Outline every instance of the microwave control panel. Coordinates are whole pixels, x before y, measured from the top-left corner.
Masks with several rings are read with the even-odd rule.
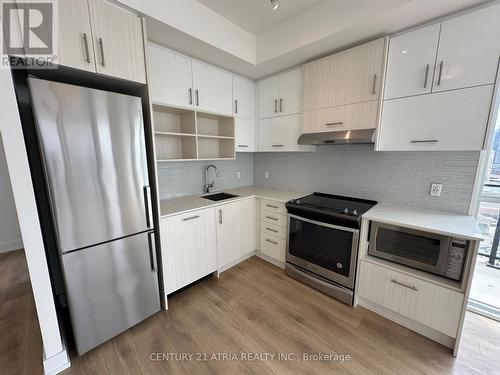
[[[446,277],[457,280],[461,280],[463,268],[465,262],[465,258],[467,245],[467,241],[463,240],[452,239],[448,254],[448,260],[447,264]]]

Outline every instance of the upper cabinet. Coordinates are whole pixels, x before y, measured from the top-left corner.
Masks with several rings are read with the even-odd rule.
[[[435,61],[437,52],[440,28],[440,24],[437,24],[409,33],[390,39],[388,57],[384,99],[388,99],[407,96],[430,93],[432,89]]]
[[[144,52],[144,42],[141,19],[136,15],[105,1],[97,0],[80,1],[74,0],[66,0],[59,3],[59,33],[60,37],[59,54],[59,64],[136,82],[146,83],[146,78]]]
[[[441,91],[474,86],[494,83],[500,54],[500,6],[488,7],[441,23],[441,31],[435,69],[433,91]]]
[[[197,109],[204,111],[231,116],[233,114],[232,99],[232,76],[226,72],[205,64],[193,60],[193,74],[194,96],[194,103]]]
[[[395,37],[390,40],[388,58],[384,99],[376,149],[382,151],[427,150],[482,150],[488,122],[500,54],[500,5],[493,5],[449,20]]]
[[[204,112],[227,116],[233,116],[233,97],[232,92],[233,82],[230,74],[209,65],[195,61],[159,46],[148,44],[148,63],[152,102],[161,105],[187,109],[194,109]]]
[[[263,80],[258,82],[259,112],[259,119],[275,117],[284,115],[297,114],[301,112],[302,84],[302,74],[301,69],[296,69]]]
[[[148,68],[151,95],[153,103],[179,107],[193,108],[192,71],[191,60],[183,56],[157,46],[149,44],[148,47]]]
[[[232,80],[233,84],[233,106],[234,116],[239,118],[250,119],[252,118],[252,110],[253,106],[252,103],[254,99],[253,90],[253,82],[247,80],[239,77],[233,76]]]
[[[383,64],[386,45],[386,39],[382,38],[303,65],[303,98],[302,133],[308,133],[352,130],[359,129],[374,129],[377,125],[379,101],[383,78]]]

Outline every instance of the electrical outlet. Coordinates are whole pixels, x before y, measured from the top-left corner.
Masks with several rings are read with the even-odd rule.
[[[431,186],[430,194],[431,196],[435,196],[437,197],[441,196],[442,190],[442,183],[432,183]]]
[[[264,179],[269,179],[269,171],[264,171]]]
[[[241,174],[240,171],[236,171],[235,173],[235,177],[236,179],[240,179],[241,178]]]

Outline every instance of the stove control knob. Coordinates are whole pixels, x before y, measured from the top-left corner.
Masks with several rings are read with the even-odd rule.
[[[301,203],[300,199],[296,199],[298,200],[295,200],[295,203],[298,205],[302,204]]]
[[[352,214],[355,216],[358,216],[358,214],[357,210],[354,210]]]
[[[344,214],[348,215],[349,213],[349,209],[347,208],[345,208],[343,212]]]
[[[342,263],[339,262],[336,264],[337,268],[342,269],[343,267]]]

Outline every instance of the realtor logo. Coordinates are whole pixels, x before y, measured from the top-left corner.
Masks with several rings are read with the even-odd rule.
[[[12,67],[19,67],[19,65],[33,67],[37,66],[45,68],[52,66],[56,59],[57,33],[56,27],[57,23],[56,2],[51,0],[39,1],[35,0],[29,1],[24,1],[2,0],[2,40],[3,66],[8,65]]]

